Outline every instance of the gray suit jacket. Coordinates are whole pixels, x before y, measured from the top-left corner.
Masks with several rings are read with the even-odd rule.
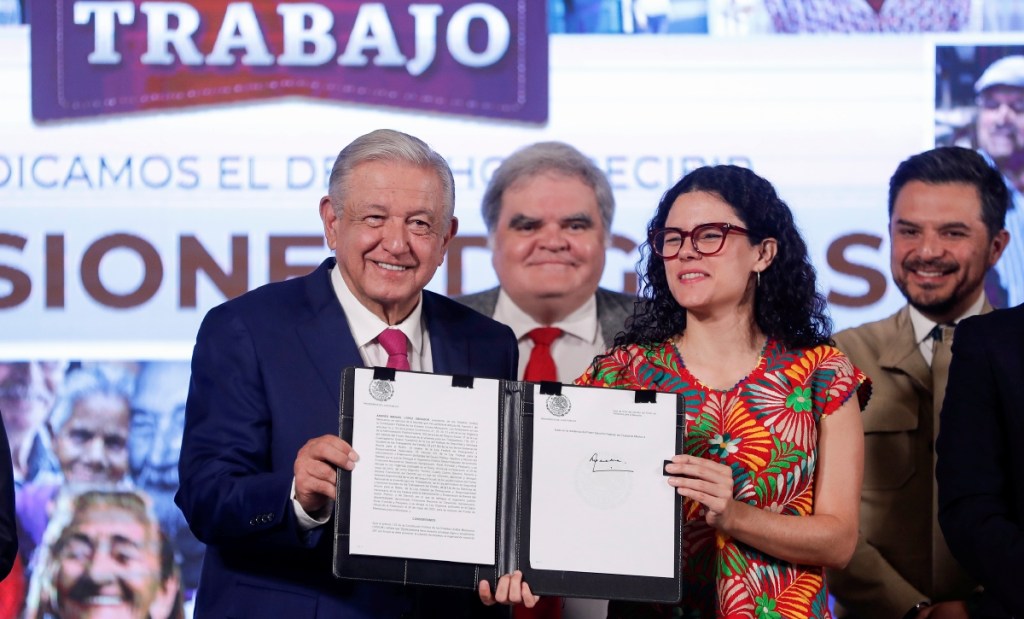
[[[599,287],[595,294],[597,309],[597,318],[600,325],[606,348],[611,348],[616,334],[623,330],[626,319],[632,316],[636,297],[625,294],[604,289]],[[455,300],[489,317],[493,317],[499,294],[499,286],[481,292],[457,297]]]

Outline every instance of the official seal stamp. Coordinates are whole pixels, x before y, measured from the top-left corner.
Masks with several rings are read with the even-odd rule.
[[[546,408],[551,414],[557,417],[564,417],[571,409],[571,403],[568,397],[560,394],[549,396],[546,401]]]
[[[384,380],[371,380],[369,387],[369,393],[375,400],[383,402],[388,400],[393,396],[394,388],[392,381]]]

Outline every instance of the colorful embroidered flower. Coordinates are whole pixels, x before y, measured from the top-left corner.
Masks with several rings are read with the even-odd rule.
[[[795,387],[792,393],[786,399],[786,406],[797,412],[807,412],[811,410],[813,402],[810,388]]]
[[[767,593],[765,593],[755,598],[755,616],[761,619],[781,619],[782,615],[775,610],[776,606],[776,600],[770,598]]]
[[[722,459],[727,458],[729,454],[733,454],[737,452],[739,448],[740,438],[732,438],[727,434],[715,434],[713,438],[709,441],[709,452],[713,455]]]

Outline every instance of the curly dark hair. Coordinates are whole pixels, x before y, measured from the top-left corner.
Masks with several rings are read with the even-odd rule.
[[[795,224],[792,213],[769,182],[748,169],[730,164],[698,168],[687,174],[664,194],[648,227],[648,237],[653,230],[664,227],[670,210],[678,197],[686,193],[702,191],[716,195],[732,207],[748,231],[747,240],[754,245],[768,238],[776,238],[778,247],[774,261],[761,275],[755,294],[754,316],[758,327],[764,334],[790,348],[806,348],[829,342],[833,325],[827,314],[825,297],[817,291],[815,270],[809,259],[807,247]],[[624,330],[615,337],[615,347],[631,344],[657,345],[682,332],[686,326],[686,312],[673,297],[668,286],[664,260],[651,253],[650,241],[641,245],[641,260],[636,267],[641,287],[640,298]],[[744,237],[738,236],[730,242],[739,242]]]

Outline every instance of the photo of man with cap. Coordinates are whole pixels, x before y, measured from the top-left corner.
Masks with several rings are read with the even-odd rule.
[[[986,288],[992,290],[996,285],[1006,296],[999,305],[1014,306],[1024,303],[1024,243],[1020,242],[1024,237],[1024,137],[1024,55],[1007,55],[991,63],[982,73],[974,85],[977,108],[975,136],[977,150],[993,165],[1001,171],[1012,196],[1012,204],[1006,215],[1006,228],[1017,241],[1009,243],[1006,251],[990,273]]]

